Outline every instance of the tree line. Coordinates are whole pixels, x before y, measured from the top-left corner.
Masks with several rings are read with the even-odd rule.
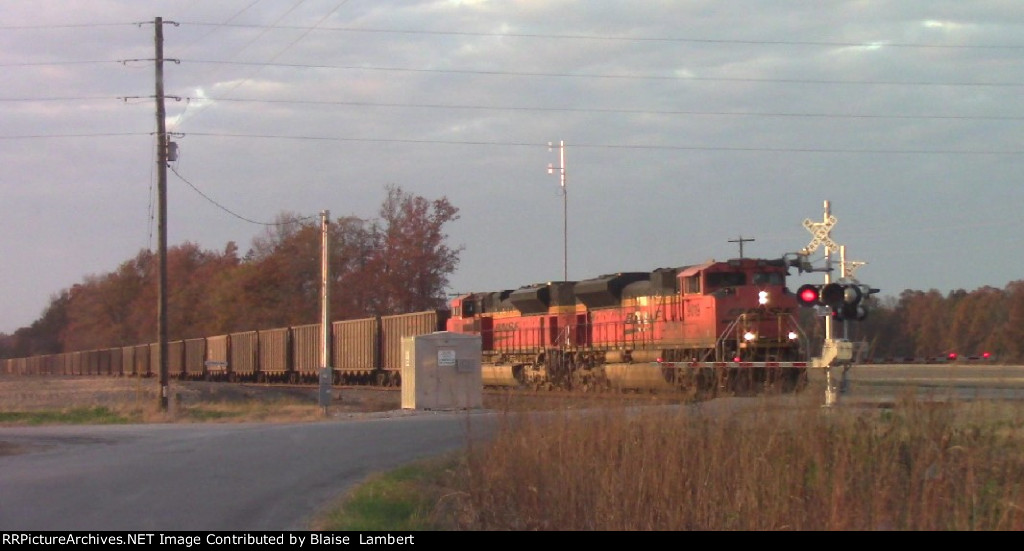
[[[167,299],[168,339],[175,340],[320,322],[321,241],[321,219],[282,212],[242,257],[232,241],[222,251],[205,250],[190,241],[167,249]],[[458,210],[445,198],[430,200],[407,192],[398,186],[388,186],[377,218],[339,217],[328,224],[331,266],[331,310],[333,319],[352,319],[444,308],[449,278],[457,266],[462,248],[449,246],[444,230],[447,223],[458,219]],[[11,335],[0,334],[0,357],[17,357],[132,345],[154,341],[157,329],[158,258],[154,252],[145,249],[110,273],[87,276],[82,282],[53,296],[39,319]]]
[[[231,242],[221,251],[204,250],[190,242],[167,250],[168,294],[168,338],[174,340],[319,322],[319,299],[321,232],[319,219],[284,213],[255,240],[246,254],[240,257],[237,246]],[[462,248],[448,246],[445,225],[458,219],[458,210],[445,198],[430,200],[408,193],[398,186],[388,186],[376,219],[345,216],[330,222],[332,290],[331,309],[333,319],[352,319],[444,308],[449,277],[457,267]],[[998,362],[1024,362],[1024,280],[1018,280],[1001,289],[987,286],[971,291],[904,290],[897,296],[869,297],[869,315],[864,321],[835,325],[834,335],[865,343],[868,356],[875,359],[942,356],[953,351],[965,357],[990,352]],[[110,273],[91,276],[52,297],[40,319],[10,335],[0,334],[0,358],[17,357],[150,343],[156,334],[157,262],[153,251],[143,250]],[[799,320],[813,343],[823,338],[823,321],[804,308]]]
[[[896,297],[886,297],[881,300],[872,299],[868,319],[851,325],[856,338],[867,343],[870,354],[877,359],[893,357],[936,357],[954,353],[960,356],[974,356],[989,352],[997,362],[1018,363],[1024,361],[1024,279],[1008,283],[1003,289],[987,286],[970,291],[959,289],[943,294],[936,290],[904,290]]]

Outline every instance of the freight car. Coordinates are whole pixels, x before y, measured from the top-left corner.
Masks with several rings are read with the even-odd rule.
[[[321,346],[323,337],[320,324],[309,324],[167,342],[168,376],[173,379],[276,383],[311,383],[319,380]],[[444,330],[449,313],[446,308],[427,311],[332,322],[330,331],[334,384],[396,386],[400,384],[400,358],[402,338]],[[159,349],[157,343],[0,360],[0,373],[24,375],[100,375],[149,377],[159,374]]]
[[[770,387],[786,391],[799,390],[806,382],[808,343],[796,320],[798,299],[785,287],[789,264],[783,259],[771,260],[743,258],[641,272],[622,272],[576,282],[559,281],[537,284],[516,289],[466,294],[453,299],[447,329],[452,332],[480,335],[482,341],[484,380],[487,385],[597,389],[614,388],[642,388],[708,391],[757,391]]]

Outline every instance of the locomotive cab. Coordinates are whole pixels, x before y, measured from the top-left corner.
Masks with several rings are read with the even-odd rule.
[[[794,316],[797,306],[795,299],[786,289],[785,280],[788,270],[783,260],[733,259],[726,262],[712,262],[680,273],[680,285],[683,291],[686,312],[697,318],[702,318],[718,337],[714,354],[716,361],[794,361],[801,355],[800,332]]]

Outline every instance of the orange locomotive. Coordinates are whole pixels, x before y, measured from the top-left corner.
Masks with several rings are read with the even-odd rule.
[[[489,385],[577,388],[669,388],[706,391],[740,391],[776,388],[788,391],[801,389],[806,380],[807,342],[795,318],[800,303],[785,285],[789,267],[785,259],[769,260],[744,258],[675,268],[662,268],[647,272],[624,272],[576,282],[557,281],[508,290],[463,295],[451,301],[451,314],[447,322],[448,331],[482,336],[484,383]]]

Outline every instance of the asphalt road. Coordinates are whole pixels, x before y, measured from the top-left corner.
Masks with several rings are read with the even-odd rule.
[[[0,531],[173,531],[234,531],[303,530],[319,509],[372,473],[465,446],[473,437],[486,435],[496,416],[485,412],[398,412],[362,418],[302,424],[70,426],[0,428],[0,439],[14,446],[28,447],[31,452],[0,457]]]

